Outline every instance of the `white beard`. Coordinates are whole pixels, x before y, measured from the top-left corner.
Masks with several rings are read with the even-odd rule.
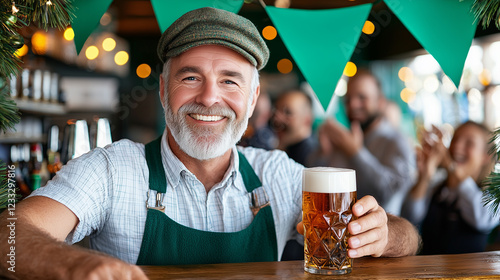
[[[202,105],[194,103],[186,104],[180,107],[176,116],[173,113],[167,97],[165,111],[165,119],[167,127],[181,150],[191,157],[200,160],[209,160],[221,156],[235,145],[241,138],[247,127],[250,111],[252,96],[250,95],[246,112],[242,121],[238,122],[234,111],[227,107],[216,105],[208,108]],[[192,113],[206,115],[215,115],[227,117],[227,122],[222,133],[213,131],[210,127],[190,126],[187,122],[188,114]]]

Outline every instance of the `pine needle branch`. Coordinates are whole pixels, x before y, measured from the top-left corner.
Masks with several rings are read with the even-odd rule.
[[[16,103],[4,92],[0,92],[0,132],[5,132],[10,129],[14,129],[15,124],[20,121],[20,115]]]
[[[483,185],[485,188],[483,192],[483,204],[490,207],[494,214],[500,214],[500,175],[499,170],[495,169],[495,170],[491,172],[489,176],[483,181]],[[496,160],[500,160],[500,128],[498,128],[493,134],[489,142],[491,146],[489,153],[495,156]]]
[[[489,26],[490,22],[494,21],[497,28],[500,29],[500,0],[474,0],[474,2],[471,9],[475,17],[476,21],[480,21],[484,29],[485,29]]]
[[[484,186],[486,187],[483,192],[483,205],[490,207],[494,214],[499,214],[500,200],[500,173],[492,172],[483,182]]]

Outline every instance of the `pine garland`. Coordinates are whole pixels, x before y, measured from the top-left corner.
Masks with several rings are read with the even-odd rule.
[[[500,213],[500,170],[494,169],[490,174],[483,182],[483,186],[485,187],[483,194],[483,204],[489,206],[492,211],[496,214]],[[491,145],[490,154],[495,155],[498,161],[500,158],[500,127],[493,134],[489,142]]]
[[[490,22],[494,21],[497,28],[500,29],[500,0],[475,0],[472,7],[472,11],[477,21],[481,21],[483,28],[487,28],[489,26]]]
[[[20,117],[18,109],[16,104],[9,96],[4,89],[4,91],[0,93],[0,132],[5,132],[9,129],[13,129],[15,124],[20,121]]]
[[[59,28],[64,28],[68,26],[73,15],[73,7],[69,0],[0,0],[0,56],[1,60],[0,69],[0,74],[4,79],[15,73],[19,70],[20,59],[16,57],[15,53],[24,43],[22,37],[18,32],[20,28],[27,26],[33,23],[46,30],[50,27]]]
[[[23,37],[18,32],[21,28],[29,25],[33,23],[46,30],[50,27],[57,28],[64,28],[68,26],[73,15],[73,7],[70,0],[0,0],[0,133],[12,128],[20,119],[16,104],[9,97],[9,86],[7,82],[9,78],[17,73],[20,69],[21,60],[16,56],[16,52],[24,43]]]

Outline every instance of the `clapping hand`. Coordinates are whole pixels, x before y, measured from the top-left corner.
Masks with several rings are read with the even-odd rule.
[[[321,148],[327,153],[331,152],[334,149],[338,149],[346,155],[350,157],[354,156],[362,148],[363,144],[363,132],[358,122],[351,123],[351,130],[348,130],[341,125],[337,122],[331,119],[327,119],[324,123],[319,130],[319,137]]]

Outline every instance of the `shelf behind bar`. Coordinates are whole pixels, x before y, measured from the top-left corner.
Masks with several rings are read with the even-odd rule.
[[[24,137],[16,136],[4,135],[0,135],[0,144],[14,144],[33,143],[45,143],[46,139],[46,135],[45,135],[41,137]]]
[[[37,102],[30,100],[18,99],[14,99],[20,111],[29,113],[33,113],[47,115],[63,115],[68,113],[63,104],[43,102],[44,101]]]

